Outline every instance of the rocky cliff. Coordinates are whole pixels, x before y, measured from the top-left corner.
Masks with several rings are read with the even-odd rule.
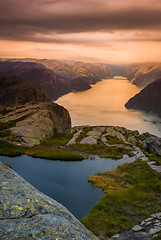
[[[0,163],[0,193],[1,197],[0,206],[0,239],[3,240],[35,240],[33,239],[42,240],[93,240],[97,240],[97,238],[80,223],[67,209],[57,202],[40,192],[28,183],[22,178],[4,164]]]
[[[23,78],[19,77],[0,77],[0,108],[7,107],[14,105],[21,105],[27,103],[49,102],[51,101],[47,95],[33,82],[25,81]]]
[[[135,109],[142,110],[148,112],[154,113],[160,116],[161,116],[161,78],[157,80],[150,84],[129,100],[125,105],[126,108],[131,109]]]
[[[56,132],[63,133],[69,133],[71,129],[71,120],[68,112],[65,108],[54,103],[48,103],[42,102],[44,103],[33,104],[19,105],[15,107],[8,108],[2,111],[0,121],[0,136],[3,136],[3,139],[9,141],[13,142],[14,138],[14,143],[18,144],[31,146],[39,144],[41,140],[51,138]]]

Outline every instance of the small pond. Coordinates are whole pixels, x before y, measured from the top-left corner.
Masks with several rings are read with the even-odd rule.
[[[30,183],[34,186],[41,191],[59,202],[69,209],[78,219],[81,219],[88,214],[93,206],[97,203],[99,199],[103,194],[102,190],[93,186],[92,184],[88,182],[88,177],[92,175],[103,171],[112,170],[116,169],[117,166],[126,162],[131,162],[135,160],[135,157],[130,158],[126,155],[121,159],[116,161],[111,159],[100,158],[97,156],[92,156],[86,160],[80,161],[55,161],[30,157],[32,156],[23,155],[18,157],[13,158],[2,156],[0,156],[0,161],[4,163],[10,163],[15,171]]]

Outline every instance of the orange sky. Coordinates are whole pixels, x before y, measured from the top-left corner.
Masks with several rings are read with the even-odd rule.
[[[161,61],[161,0],[142,0],[138,1],[130,0],[78,0],[80,1],[70,0],[0,0],[0,42],[1,46],[0,57],[7,57],[16,58],[25,57],[63,59],[68,60],[79,60],[91,62],[127,63],[145,61]]]

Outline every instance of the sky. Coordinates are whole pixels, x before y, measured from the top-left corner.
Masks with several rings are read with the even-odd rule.
[[[161,0],[0,0],[0,57],[21,58],[27,57],[66,60],[78,60],[88,62],[128,63],[139,62],[161,62]]]

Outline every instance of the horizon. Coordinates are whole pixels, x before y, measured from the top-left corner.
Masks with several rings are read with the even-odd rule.
[[[161,62],[161,34],[160,30],[161,24],[161,2],[158,0],[142,0],[138,2],[131,0],[91,0],[87,1],[83,0],[79,1],[69,0],[37,0],[33,1],[29,0],[0,0],[0,28],[1,58],[19,58],[56,59],[62,61],[78,61],[96,63],[125,64],[147,62]]]

